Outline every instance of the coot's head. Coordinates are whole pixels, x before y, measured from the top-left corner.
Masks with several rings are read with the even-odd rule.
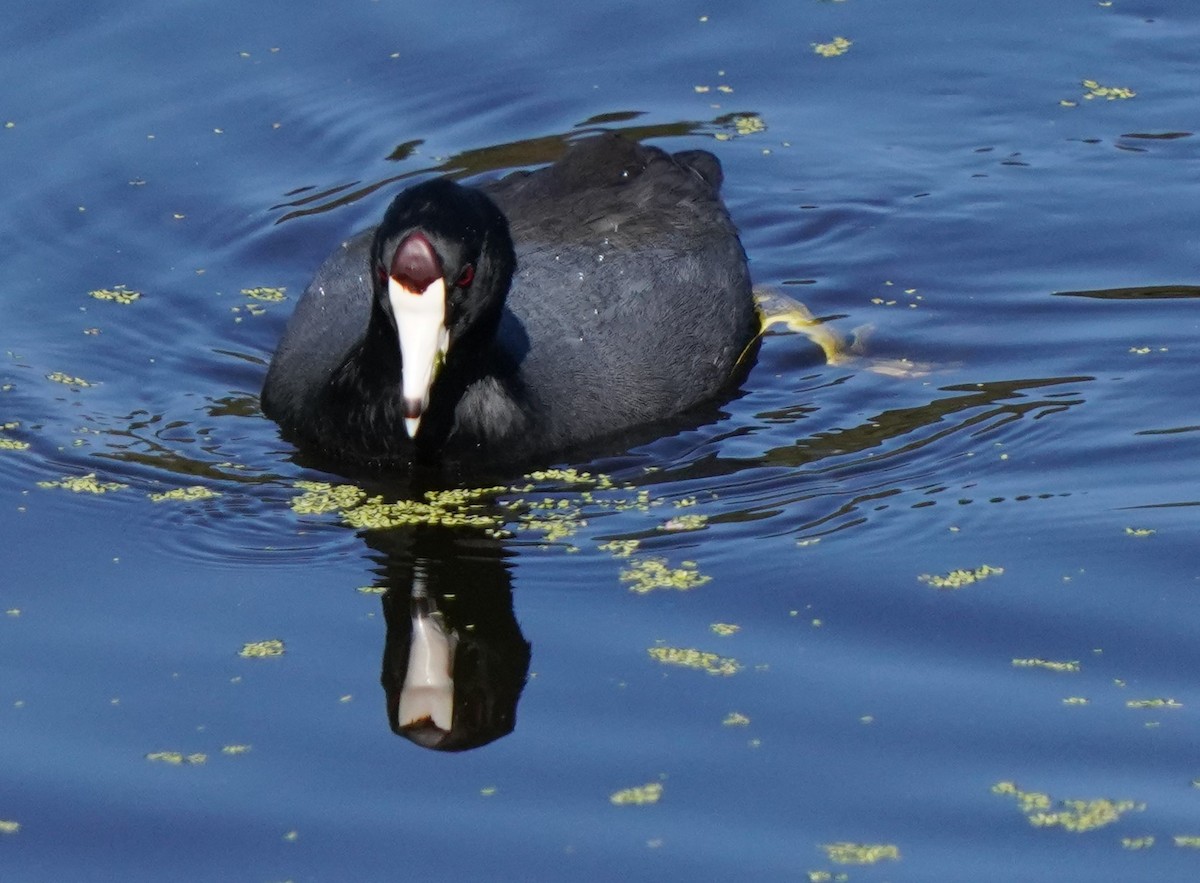
[[[496,332],[516,262],[507,221],[491,199],[480,191],[438,178],[407,189],[394,199],[376,232],[371,253],[376,315],[382,315],[394,330],[401,357],[402,390],[407,433],[415,439],[423,415],[430,406],[434,383],[446,365],[465,366],[482,354]]]

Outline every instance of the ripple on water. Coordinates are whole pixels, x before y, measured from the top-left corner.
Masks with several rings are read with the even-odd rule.
[[[12,199],[6,199],[9,284],[0,388],[0,434],[30,447],[0,450],[5,518],[26,518],[27,574],[10,591],[17,685],[35,715],[12,711],[33,811],[61,826],[62,793],[77,808],[103,797],[125,831],[151,831],[167,847],[227,852],[243,872],[276,827],[328,852],[337,879],[434,803],[449,822],[428,833],[438,856],[412,866],[445,868],[446,855],[488,858],[602,855],[608,868],[661,856],[668,876],[795,876],[827,855],[813,846],[883,831],[916,876],[988,876],[1000,855],[1031,868],[1123,856],[1118,836],[1158,832],[1161,844],[1135,858],[1171,862],[1170,834],[1187,832],[1194,746],[1194,486],[1187,466],[1199,459],[1195,386],[1194,250],[1177,231],[1192,214],[1178,174],[1198,141],[1134,135],[1187,128],[1193,51],[1178,16],[1165,28],[1129,11],[1080,8],[1046,53],[1046,15],[1000,4],[992,29],[929,11],[819,4],[701,22],[670,4],[649,10],[644,36],[631,30],[633,9],[586,11],[571,21],[480,5],[444,54],[451,6],[413,23],[405,43],[362,17],[387,15],[377,3],[362,15],[331,6],[300,29],[247,5],[211,14],[156,6],[75,22],[123,36],[126,53],[95,53],[94,37],[14,48],[16,63],[44,75],[19,121]],[[845,337],[862,328],[863,351],[841,365],[820,366],[807,339],[773,329],[737,397],[618,449],[574,456],[579,475],[495,478],[505,489],[470,500],[473,522],[436,541],[424,527],[367,528],[420,513],[443,519],[458,504],[391,481],[322,472],[296,457],[256,408],[263,366],[309,273],[342,236],[374,221],[390,192],[415,175],[488,175],[551,160],[569,138],[595,125],[619,127],[668,147],[716,146],[758,283],[787,287]],[[352,590],[402,588],[405,568],[432,578],[470,560],[508,592],[535,656],[517,731],[493,750],[438,764],[392,745],[377,692],[359,705],[342,699],[379,688],[379,600]],[[1133,797],[1150,805],[1077,849],[1063,829],[1035,829],[994,783],[1012,781],[1053,798]],[[1126,67],[1134,43],[1169,61],[1132,101],[1065,109],[1104,43]],[[139,793],[186,801],[197,782],[246,831],[176,830],[140,811]],[[221,767],[148,765],[146,755],[252,741],[260,742],[233,779]],[[336,505],[294,507],[310,481],[349,485]],[[610,53],[529,53],[528,47],[576,44],[632,46],[615,69]],[[844,58],[817,58],[804,43],[828,40],[846,24],[854,45]],[[244,661],[237,648],[282,634],[284,658]],[[50,38],[69,29],[25,4],[28,31]],[[613,807],[610,796],[661,784],[656,804]],[[98,564],[157,557],[156,567],[107,577]],[[360,808],[353,820],[332,820],[315,792]],[[121,286],[144,295],[130,304],[88,296]],[[286,302],[259,302],[244,289],[284,287]],[[119,757],[121,783],[88,775]],[[491,806],[470,800],[495,779],[502,785]],[[189,41],[153,39],[170,20]],[[460,831],[505,833],[481,846]]]

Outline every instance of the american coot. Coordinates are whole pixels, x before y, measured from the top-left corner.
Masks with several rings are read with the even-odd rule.
[[[746,256],[718,193],[723,176],[717,158],[703,150],[670,154],[611,133],[577,141],[557,163],[533,172],[517,172],[474,189],[441,178],[413,186],[396,196],[378,228],[355,235],[325,261],[306,290],[271,361],[262,396],[263,409],[296,443],[338,460],[385,465],[449,457],[523,461],[677,414],[722,392],[758,328]]]

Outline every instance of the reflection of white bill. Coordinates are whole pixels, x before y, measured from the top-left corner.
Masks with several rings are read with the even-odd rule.
[[[423,727],[430,725],[447,734],[452,729],[454,702],[453,666],[458,635],[447,631],[442,617],[426,593],[422,578],[418,577],[413,589],[411,639],[406,676],[400,693],[397,725],[402,729]]]

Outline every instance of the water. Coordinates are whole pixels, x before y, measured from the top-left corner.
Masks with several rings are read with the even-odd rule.
[[[1196,525],[1198,264],[1194,51],[1200,18],[1188,3],[830,3],[605,5],[573,12],[534,1],[500,6],[360,2],[320,12],[277,3],[127,4],[119,11],[63,2],[12,10],[3,35],[3,305],[0,436],[29,447],[1,450],[0,726],[5,750],[0,868],[4,880],[797,879],[824,872],[851,880],[1191,880],[1199,837]],[[573,132],[620,127],[668,148],[716,150],[757,283],[797,298],[865,353],[841,365],[818,366],[808,339],[775,328],[738,396],[686,426],[564,466],[612,476],[613,490],[552,478],[480,505],[510,536],[475,528],[354,531],[333,514],[297,514],[298,480],[348,481],[299,461],[255,407],[266,360],[305,281],[341,236],[374,222],[400,179],[439,170],[475,176],[549,161]],[[533,648],[512,734],[462,754],[428,752],[392,735],[379,679],[387,632],[378,587],[406,593],[416,572],[457,617],[483,606],[511,647]],[[659,558],[694,588],[632,592],[636,570]],[[669,647],[737,661],[729,676],[667,664]],[[38,485],[86,475],[125,487],[100,495]],[[878,846],[875,864],[838,863],[840,842]],[[564,500],[573,515],[555,528],[529,500]],[[147,495],[194,485],[220,496],[154,503]],[[920,580],[977,568],[983,578],[954,590]],[[614,794],[661,784],[653,804],[613,804]],[[245,644],[281,639],[283,657],[242,658]],[[120,286],[143,296],[127,306],[88,293]],[[841,35],[851,46],[838,57],[812,51]],[[242,293],[284,287],[282,304]],[[405,491],[365,480],[371,494]]]

